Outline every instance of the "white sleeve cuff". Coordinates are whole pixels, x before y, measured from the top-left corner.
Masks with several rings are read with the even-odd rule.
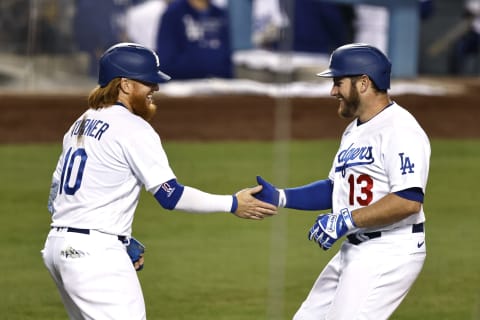
[[[278,207],[282,207],[282,208],[286,206],[286,203],[287,201],[284,189],[278,189],[279,195],[279,202]]]
[[[219,195],[207,193],[197,189],[185,185],[183,193],[175,207],[176,210],[180,210],[190,212],[199,213],[222,212],[230,212],[232,205],[233,198],[232,195]]]

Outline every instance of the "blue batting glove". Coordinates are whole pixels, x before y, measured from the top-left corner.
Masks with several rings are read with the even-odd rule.
[[[139,241],[133,237],[131,237],[127,246],[126,245],[127,252],[134,266],[136,262],[139,261],[142,255],[145,251],[145,246]],[[143,265],[144,264],[140,265],[137,271],[139,271],[143,269]]]
[[[307,238],[316,242],[324,250],[330,249],[333,244],[350,230],[356,227],[350,212],[346,207],[337,214],[332,213],[319,215],[317,218],[315,223],[310,230]]]
[[[261,191],[253,195],[253,196],[259,200],[269,203],[278,207],[279,205],[280,192],[271,184],[263,179],[261,176],[257,176],[256,178],[259,185],[262,185],[263,187]]]

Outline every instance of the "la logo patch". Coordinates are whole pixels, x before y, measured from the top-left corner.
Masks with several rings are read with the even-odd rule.
[[[407,156],[404,157],[404,153],[399,153],[401,164],[400,170],[402,170],[402,175],[404,175],[408,173],[414,173],[413,167],[414,169],[415,165],[415,164],[411,162],[410,158]]]

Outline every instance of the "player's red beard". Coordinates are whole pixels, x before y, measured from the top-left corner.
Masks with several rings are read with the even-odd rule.
[[[141,117],[147,121],[151,120],[155,114],[157,109],[157,106],[147,98],[144,94],[140,94],[136,92],[134,93],[133,93],[130,99],[130,104],[132,108],[134,114],[141,116]]]
[[[338,113],[341,118],[343,118],[347,119],[355,117],[360,104],[360,99],[359,94],[355,86],[353,84],[350,89],[350,91],[348,97],[342,96],[344,95],[339,94],[339,97],[342,98],[338,109]]]

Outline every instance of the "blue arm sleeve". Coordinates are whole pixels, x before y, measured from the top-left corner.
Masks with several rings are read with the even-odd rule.
[[[424,202],[424,194],[421,188],[416,187],[414,188],[410,188],[396,192],[394,193],[397,195],[401,197],[409,200],[416,201],[422,203]]]
[[[178,183],[176,179],[172,179],[160,185],[160,189],[153,195],[163,208],[170,210],[173,210],[178,202],[184,191],[184,186]]]
[[[303,210],[323,210],[332,208],[332,200],[333,184],[331,180],[327,179],[314,182],[310,184],[299,187],[284,189],[286,199],[286,203],[285,207],[288,208]]]

